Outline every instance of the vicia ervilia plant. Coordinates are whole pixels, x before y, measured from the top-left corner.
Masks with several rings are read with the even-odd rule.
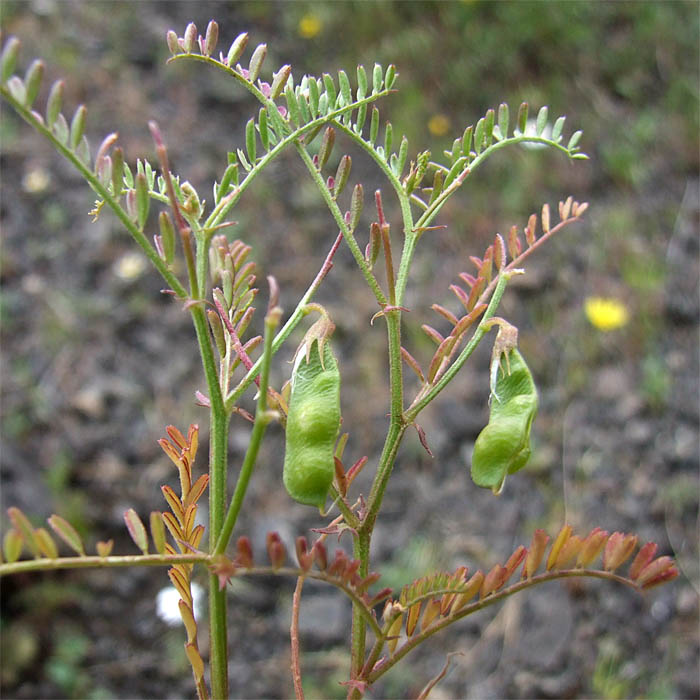
[[[524,588],[555,578],[586,576],[615,580],[643,590],[677,577],[673,559],[656,556],[656,545],[647,542],[635,554],[637,536],[595,529],[580,537],[566,524],[552,540],[540,529],[505,561],[488,571],[431,573],[395,591],[377,585],[380,575],[371,571],[370,544],[402,439],[414,427],[428,450],[418,416],[451,381],[493,326],[498,326],[487,385],[491,388],[490,419],[475,444],[470,474],[477,485],[501,492],[507,477],[525,466],[530,454],[530,435],[537,408],[537,393],[532,375],[517,347],[517,329],[496,314],[510,278],[523,272],[525,259],[568,224],[578,221],[588,205],[569,198],[559,204],[556,222],[547,204],[520,229],[516,225],[495,240],[450,287],[461,307],[457,314],[438,303],[431,307],[451,327],[446,336],[427,324],[422,328],[435,345],[433,356],[421,362],[402,345],[406,292],[416,247],[429,235],[444,204],[494,151],[526,141],[548,146],[574,160],[587,158],[579,149],[580,130],[563,139],[564,116],[550,124],[547,107],[539,109],[531,129],[526,103],[513,115],[504,103],[462,133],[446,153],[414,152],[381,116],[376,104],[396,88],[395,66],[358,67],[353,80],[346,74],[294,77],[289,65],[266,71],[266,44],[258,45],[244,63],[248,34],[240,34],[225,53],[217,53],[218,26],[212,21],[203,37],[191,23],[181,37],[171,30],[166,37],[174,61],[198,61],[221,71],[260,102],[259,112],[247,122],[243,147],[231,150],[209,207],[192,185],[171,172],[164,135],[156,122],[149,123],[158,163],[140,159],[131,167],[114,133],[105,137],[93,157],[85,134],[86,108],[80,105],[69,119],[62,112],[63,81],[52,85],[44,111],[34,109],[44,70],[43,62],[34,60],[22,78],[15,74],[19,40],[10,37],[3,48],[0,95],[78,170],[96,194],[95,217],[110,208],[163,277],[174,300],[191,313],[207,385],[196,400],[210,411],[209,470],[196,466],[199,426],[190,425],[186,435],[170,425],[159,443],[178,470],[180,490],[162,486],[167,510],[151,512],[145,524],[133,508],[124,513],[126,527],[141,554],[113,555],[111,542],[97,542],[95,554],[88,553],[76,530],[58,514],[48,517],[49,529],[34,526],[20,509],[10,507],[0,574],[65,568],[163,565],[180,597],[179,607],[186,634],[185,648],[199,697],[228,697],[226,585],[233,577],[277,574],[297,578],[291,623],[292,680],[297,697],[303,696],[299,658],[299,608],[304,580],[321,580],[345,592],[353,607],[347,696],[357,698],[413,649],[441,629]],[[257,291],[250,246],[226,236],[236,206],[259,175],[286,148],[295,149],[339,231],[322,265],[287,318],[279,305],[284,293],[271,276],[263,336],[248,336]],[[340,417],[342,374],[330,344],[335,325],[324,308],[312,301],[340,245],[347,245],[377,304],[373,319],[387,325],[390,423],[380,458],[374,465],[365,457],[348,466],[342,459],[347,440],[361,440]],[[277,485],[297,501],[317,507],[324,522],[313,542],[300,533],[291,563],[278,533],[268,533],[266,554],[255,553],[246,534],[231,542],[267,426],[277,420],[286,428],[285,454]],[[352,155],[343,153],[334,172],[327,169],[338,135],[367,154],[383,173],[387,187],[372,194],[376,217],[366,233],[358,229],[366,198],[361,182],[352,184]],[[297,349],[290,383],[276,388],[269,384],[270,368],[291,333],[311,312],[318,317]],[[209,657],[201,654],[190,580],[196,564],[209,572]],[[229,472],[227,451],[229,423],[234,413],[253,423],[244,461]],[[354,552],[329,557],[324,541],[329,534],[350,531]],[[401,219],[393,233],[382,202],[388,193],[397,200]],[[198,504],[209,493],[209,528],[194,524]],[[359,493],[352,483],[362,468],[373,473],[369,493]],[[420,387],[414,397],[405,394],[404,367],[416,374]],[[254,416],[239,405],[248,390],[258,397]],[[226,502],[228,474],[236,475],[232,499]],[[428,683],[420,696],[425,698],[444,672]],[[59,553],[59,542],[73,551],[70,557]]]

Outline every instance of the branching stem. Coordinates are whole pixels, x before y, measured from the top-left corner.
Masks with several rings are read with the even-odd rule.
[[[272,354],[274,355],[305,315],[304,309],[318,289],[321,283],[332,267],[332,260],[342,240],[342,234],[338,235],[318,273],[313,281],[301,298],[290,317],[273,339],[272,344]],[[226,408],[229,413],[238,399],[259,374],[262,363],[262,356],[255,361],[250,369],[236,387],[226,398]]]
[[[266,428],[271,419],[267,409],[267,393],[274,331],[278,324],[282,310],[276,307],[266,314],[265,322],[264,343],[258,400],[253,428],[248,446],[227,515],[219,534],[213,553],[219,555],[224,553],[229,541],[244,499]]]
[[[178,297],[184,299],[188,296],[184,287],[175,276],[142,232],[115,198],[90,169],[68,146],[61,142],[45,124],[34,116],[34,114],[12,96],[11,92],[4,86],[0,85],[0,94],[15,110],[21,117],[50,142],[55,149],[71,163],[92,188],[105,202],[110,207],[132,237]]]
[[[485,598],[477,600],[456,612],[434,623],[424,631],[417,634],[409,639],[390,656],[368,673],[365,679],[371,684],[377,680],[411,651],[428,638],[460,619],[499,602],[520,591],[545,582],[562,578],[583,577],[591,577],[616,581],[632,587],[638,590],[634,582],[612,572],[587,569],[568,569],[556,571],[547,571],[528,579],[524,579]]]

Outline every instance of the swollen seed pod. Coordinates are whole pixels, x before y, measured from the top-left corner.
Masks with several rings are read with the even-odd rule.
[[[292,375],[292,388],[287,419],[283,479],[286,490],[293,499],[301,503],[322,508],[329,490],[335,471],[334,458],[334,446],[340,426],[340,376],[337,363],[327,340],[322,344],[315,338],[308,349],[302,346],[297,356]]]
[[[492,489],[497,494],[501,492],[507,475],[514,473],[526,465],[530,455],[530,431],[538,406],[537,391],[530,371],[518,350],[514,348],[507,353],[507,363],[500,364],[492,397],[489,422],[477,437],[472,457],[471,476],[476,485]]]

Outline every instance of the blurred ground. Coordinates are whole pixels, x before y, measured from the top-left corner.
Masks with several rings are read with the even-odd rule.
[[[36,55],[46,59],[48,79],[66,77],[66,105],[89,105],[88,134],[93,144],[116,129],[130,159],[153,152],[146,122],[156,117],[167,136],[174,168],[204,194],[223,170],[226,151],[238,146],[254,105],[222,77],[195,64],[166,66],[165,30],[217,18],[223,45],[244,30],[269,47],[268,68],[290,62],[297,76],[390,61],[399,66],[398,92],[380,107],[416,151],[428,145],[436,153],[498,102],[549,104],[553,114],[568,114],[566,133],[582,127],[589,162],[573,166],[551,152],[515,150],[495,156],[440,216],[447,229],[425,239],[414,265],[406,345],[424,362],[432,349],[419,330],[421,323],[439,324],[429,305],[449,301],[447,287],[494,235],[569,194],[592,203],[584,223],[569,229],[528,263],[526,279],[507,293],[501,313],[515,323],[541,392],[532,468],[512,478],[499,500],[473,486],[467,477],[471,447],[487,416],[487,346],[421,420],[436,458],[428,459],[413,436],[406,439],[375,536],[375,566],[386,584],[399,587],[431,568],[490,567],[528,539],[535,526],[555,531],[565,519],[582,529],[632,530],[677,557],[683,574],[677,581],[644,597],[605,583],[551,584],[455,625],[373,690],[372,698],[410,698],[441,669],[447,651],[464,651],[432,698],[627,697],[698,698],[698,629],[698,16],[696,3],[315,3],[59,2],[3,2],[2,29],[23,39],[22,66]],[[155,442],[167,424],[206,423],[191,397],[203,383],[187,316],[159,291],[161,284],[108,214],[90,224],[91,193],[62,161],[2,105],[2,142],[2,508],[17,504],[38,521],[56,511],[76,524],[89,542],[114,537],[117,553],[134,550],[123,529],[123,511],[133,505],[141,514],[163,507],[158,486],[175,476]],[[2,698],[179,698],[195,693],[182,650],[183,633],[155,618],[155,593],[167,583],[163,572],[134,570],[19,577],[3,580],[0,685]],[[252,245],[262,273],[277,276],[288,312],[318,267],[336,231],[299,163],[290,153],[258,185],[237,211],[237,235]],[[376,457],[387,420],[382,324],[367,325],[374,308],[344,250],[318,299],[334,316],[344,375],[343,416],[350,433],[349,457]],[[288,633],[291,581],[239,581],[230,596],[232,697],[289,698]],[[302,662],[310,697],[343,697],[349,607],[330,590],[307,586]],[[279,483],[281,431],[272,429],[240,526],[261,550],[267,530],[278,529],[286,542],[320,524],[312,510],[290,503]],[[582,313],[585,298],[603,295],[623,301],[631,317],[622,329],[603,334]],[[353,174],[370,193],[382,182],[373,166],[353,151]],[[239,464],[249,425],[233,420],[230,463]],[[275,368],[274,381],[281,385],[295,345],[291,342]]]

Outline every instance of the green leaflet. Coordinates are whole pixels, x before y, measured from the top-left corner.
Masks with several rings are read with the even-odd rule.
[[[516,472],[525,466],[530,456],[530,430],[537,411],[538,401],[537,392],[531,373],[520,353],[517,349],[511,349],[499,364],[495,390],[492,394],[489,423],[480,433],[475,444],[472,458],[471,475],[475,484],[482,487],[491,488],[495,494],[500,493],[504,485],[506,476]]]
[[[334,475],[334,447],[340,424],[340,376],[337,364],[327,339],[323,344],[322,351],[318,340],[314,338],[307,353],[303,347],[299,350],[292,377],[292,388],[287,419],[283,481],[290,496],[298,502],[323,508]],[[320,359],[323,351],[323,363]]]

